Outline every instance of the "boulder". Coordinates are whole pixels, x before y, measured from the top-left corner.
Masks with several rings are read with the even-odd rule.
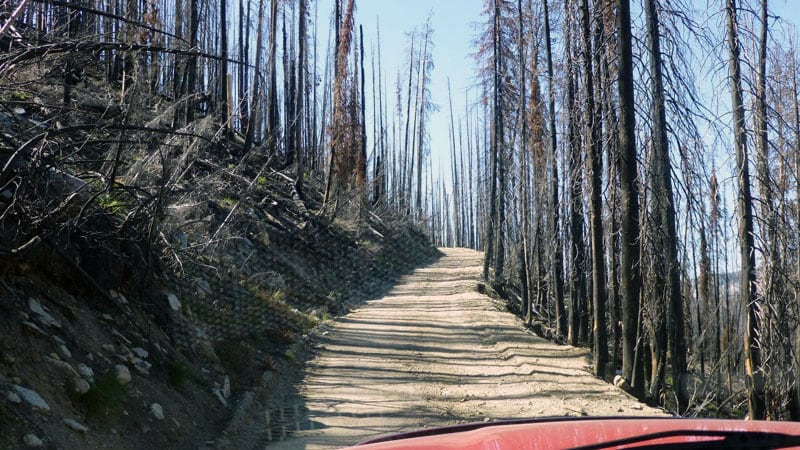
[[[39,322],[45,325],[50,326],[57,328],[61,328],[61,323],[50,314],[36,299],[30,298],[28,304],[29,308]]]
[[[81,395],[88,393],[91,388],[89,382],[83,379],[79,373],[67,362],[50,357],[44,357],[48,362],[62,371],[67,378],[71,383],[77,393]]]
[[[88,381],[81,378],[76,379],[72,380],[74,389],[76,393],[80,395],[84,395],[91,390],[91,386]]]
[[[161,405],[157,403],[153,403],[150,407],[150,411],[155,418],[159,420],[163,420],[165,416],[164,417],[164,412],[162,407]]]
[[[26,447],[31,448],[40,448],[44,446],[43,440],[34,434],[28,434],[23,437],[23,442]]]
[[[64,420],[63,418],[63,423],[71,429],[77,432],[83,433],[88,432],[89,428],[85,425],[72,419],[67,419],[66,417]]]
[[[176,295],[172,293],[168,293],[167,295],[167,299],[170,309],[177,312],[181,309],[182,305],[180,301]]]
[[[78,377],[78,372],[68,363],[59,359],[55,358],[52,356],[46,356],[44,359],[52,365],[56,367],[66,374],[71,377]]]
[[[152,366],[152,364],[142,359],[138,358],[134,358],[133,363],[135,368],[140,374],[145,375],[149,375],[149,371]]]
[[[77,366],[77,370],[80,375],[85,378],[91,382],[93,382],[94,374],[93,369],[90,367],[80,362]]]
[[[21,404],[22,400],[19,395],[15,392],[8,392],[7,397],[6,397],[8,401],[14,404]]]
[[[23,400],[37,410],[44,411],[49,411],[50,408],[46,401],[36,392],[18,385],[14,385],[12,387],[21,398]]]
[[[63,344],[58,347],[58,354],[64,359],[70,359],[72,358],[72,354],[70,350],[64,345]]]
[[[627,380],[623,377],[620,375],[616,375],[613,380],[613,384],[617,387],[628,393],[632,393],[633,391],[631,386]]]
[[[132,377],[130,371],[127,366],[120,364],[115,366],[114,372],[116,379],[120,385],[126,385],[132,381]]]
[[[230,377],[226,374],[223,381],[222,390],[222,395],[223,395],[225,399],[230,399],[231,395],[231,388]]]
[[[131,341],[121,333],[115,328],[113,328],[111,334],[115,337],[119,339],[120,341],[126,345],[131,345]]]
[[[124,306],[129,304],[128,300],[127,299],[123,294],[116,291],[112,289],[108,292],[112,299],[120,305]]]

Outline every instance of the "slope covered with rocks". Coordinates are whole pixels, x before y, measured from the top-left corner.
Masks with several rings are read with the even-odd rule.
[[[357,196],[323,206],[322,181],[305,175],[300,193],[293,175],[258,146],[244,153],[242,137],[228,132],[211,116],[203,116],[180,127],[171,122],[177,102],[144,98],[122,105],[113,87],[88,65],[71,91],[70,107],[61,106],[59,56],[44,56],[38,63],[14,72],[0,83],[0,332],[0,448],[36,447],[65,448],[192,448],[215,445],[245,401],[268,396],[275,380],[292,371],[302,357],[306,335],[314,326],[387,289],[398,276],[439,255],[419,230],[404,219],[367,207]]]

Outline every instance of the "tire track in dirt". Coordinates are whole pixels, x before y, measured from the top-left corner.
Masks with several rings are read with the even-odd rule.
[[[440,260],[407,276],[385,297],[371,301],[344,317],[337,319],[319,340],[317,356],[308,364],[303,381],[298,387],[305,403],[307,428],[284,441],[270,443],[269,448],[317,449],[347,446],[369,437],[419,428],[475,421],[543,416],[577,415],[663,415],[662,411],[643,405],[622,391],[592,376],[589,371],[588,352],[584,349],[553,344],[535,336],[499,302],[478,293],[476,287],[482,268],[482,253],[464,249],[441,249],[444,255]]]

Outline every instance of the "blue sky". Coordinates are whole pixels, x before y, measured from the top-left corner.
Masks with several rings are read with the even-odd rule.
[[[364,26],[366,58],[368,102],[366,116],[371,127],[371,109],[370,62],[371,44],[377,42],[377,21],[380,20],[383,69],[388,79],[384,79],[384,83],[389,83],[390,109],[394,102],[394,85],[398,68],[405,67],[408,42],[406,34],[416,27],[422,28],[429,14],[432,18],[433,38],[434,45],[433,56],[435,67],[432,76],[431,95],[441,111],[433,114],[429,127],[431,152],[436,176],[442,167],[449,168],[449,116],[447,90],[447,78],[451,80],[456,118],[463,109],[466,89],[474,83],[475,66],[472,54],[474,37],[476,33],[475,24],[481,20],[481,15],[483,0],[444,0],[436,1],[414,0],[399,1],[385,0],[357,0],[356,23]],[[332,9],[332,0],[319,0],[319,38],[321,43],[327,38],[327,25]],[[368,141],[368,148],[372,149],[372,143]]]
[[[430,1],[420,0],[398,1],[375,0],[367,1],[362,0],[358,5],[357,19],[365,24],[365,40],[370,39],[366,36],[374,31],[376,17],[380,16],[381,28],[382,56],[384,67],[393,83],[396,76],[396,67],[404,67],[408,40],[405,34],[416,26],[421,27],[431,13],[434,45],[433,56],[435,67],[433,73],[431,91],[433,102],[439,105],[440,111],[431,117],[430,132],[431,154],[437,171],[437,162],[449,168],[449,116],[447,90],[447,78],[451,80],[456,118],[463,109],[465,91],[474,81],[475,67],[473,55],[473,42],[476,31],[475,24],[481,20],[482,0],[460,0]]]
[[[406,64],[407,33],[416,27],[422,27],[429,13],[432,17],[435,68],[432,75],[431,91],[434,103],[440,105],[440,111],[433,114],[429,127],[431,153],[434,164],[435,175],[439,175],[441,169],[449,168],[449,116],[447,92],[448,77],[452,84],[456,119],[463,114],[465,91],[474,83],[475,69],[473,42],[477,31],[476,24],[482,21],[481,13],[484,0],[408,0],[404,1],[388,0],[357,0],[356,23],[364,26],[367,70],[368,92],[367,111],[368,123],[371,127],[371,93],[369,61],[372,46],[377,42],[377,21],[380,19],[383,68],[388,85],[390,112],[394,102],[393,91],[397,70]],[[770,8],[773,13],[789,23],[800,26],[800,0],[770,0]],[[319,39],[322,50],[327,38],[327,30],[332,11],[332,0],[319,0]],[[685,0],[702,11],[707,7],[722,10],[723,0]],[[713,96],[721,95],[727,98],[727,88],[723,85],[715,85]],[[632,9],[641,10],[640,0],[632,0]],[[772,38],[779,38],[783,34],[776,32]],[[445,170],[445,179],[449,179],[449,171]],[[373,148],[370,141],[368,147]]]

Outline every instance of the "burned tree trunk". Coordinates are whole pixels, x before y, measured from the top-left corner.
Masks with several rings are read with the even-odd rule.
[[[758,340],[759,335],[758,314],[759,303],[757,293],[757,287],[755,257],[755,245],[753,232],[752,197],[750,187],[750,179],[741,74],[736,0],[726,0],[726,11],[733,117],[734,139],[737,165],[740,251],[741,265],[740,300],[746,311],[746,323],[744,337],[744,347],[749,414],[751,420],[765,419],[764,381],[761,365],[761,351]]]

